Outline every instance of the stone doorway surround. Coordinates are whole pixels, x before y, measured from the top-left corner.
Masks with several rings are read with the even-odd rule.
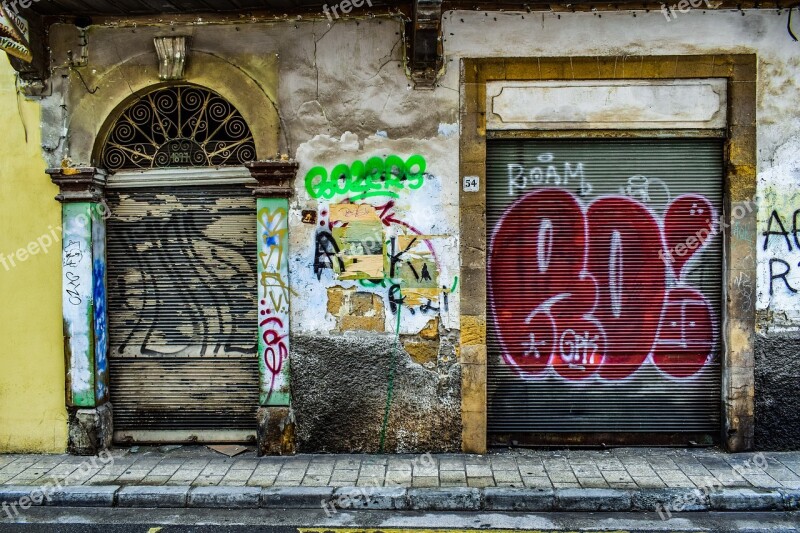
[[[755,308],[756,250],[755,238],[746,240],[737,236],[756,234],[756,211],[752,205],[756,191],[756,56],[748,54],[721,54],[717,55],[556,57],[463,59],[461,63],[460,103],[460,177],[475,176],[485,184],[487,124],[496,118],[487,114],[487,85],[496,82],[573,82],[593,80],[617,83],[628,79],[634,85],[643,81],[723,79],[727,88],[725,135],[724,221],[722,343],[722,432],[720,440],[729,452],[742,452],[753,447],[754,352]],[[487,449],[487,353],[486,334],[487,312],[486,263],[487,251],[485,186],[475,192],[460,191],[462,280],[461,305],[461,334],[463,451],[473,453],[485,453]],[[564,126],[558,130],[523,131],[526,136],[581,137],[623,136],[606,130]],[[732,281],[744,275],[752,282],[746,292]],[[680,126],[690,130],[691,124]]]

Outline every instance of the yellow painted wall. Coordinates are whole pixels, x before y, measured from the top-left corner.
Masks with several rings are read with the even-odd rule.
[[[67,431],[65,403],[65,370],[62,341],[60,251],[60,204],[53,198],[59,191],[44,173],[46,166],[41,154],[40,105],[16,94],[14,72],[3,52],[0,56],[0,254],[0,328],[0,452],[63,452],[66,447]],[[16,257],[13,266],[9,257],[40,239],[45,245],[52,230],[57,236],[47,250],[32,248],[37,253],[20,262]]]

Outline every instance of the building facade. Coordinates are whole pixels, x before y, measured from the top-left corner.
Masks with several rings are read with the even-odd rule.
[[[17,262],[4,271],[6,374],[0,387],[5,451],[69,449],[76,453],[141,442],[252,442],[264,453],[465,451],[482,453],[493,445],[720,445],[731,451],[796,448],[800,433],[797,395],[800,321],[800,136],[797,44],[787,9],[739,9],[725,5],[643,9],[618,2],[606,7],[463,6],[438,2],[366,6],[331,20],[313,6],[295,6],[296,12],[120,13],[100,1],[85,13],[60,13],[57,2],[27,12],[32,62],[13,61],[21,77],[15,92],[8,69],[4,111],[10,134],[2,158],[5,226],[4,251]],[[34,254],[28,243],[52,234],[58,250]]]

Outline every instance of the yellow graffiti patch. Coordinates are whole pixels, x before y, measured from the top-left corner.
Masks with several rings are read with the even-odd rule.
[[[339,275],[339,279],[346,280],[368,279],[381,278],[383,275],[383,256],[379,255],[353,255],[351,256],[343,256],[343,261],[345,268],[344,272]]]
[[[330,205],[330,221],[335,222],[339,221],[344,222],[352,222],[356,221],[367,222],[380,222],[380,219],[374,207],[367,204],[349,204],[336,204]]]
[[[439,295],[442,291],[441,289],[433,288],[408,288],[401,290],[403,301],[407,306],[414,307],[420,306],[428,302],[437,301]]]

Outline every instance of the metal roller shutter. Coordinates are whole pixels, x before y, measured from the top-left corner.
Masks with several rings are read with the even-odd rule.
[[[719,432],[721,396],[720,338],[722,283],[722,235],[713,231],[722,213],[723,147],[721,139],[494,139],[487,145],[488,333],[488,427],[490,442],[539,444],[664,443],[712,442]]]
[[[245,186],[216,186],[113,190],[107,195],[112,216],[108,221],[107,246],[110,353],[110,383],[116,431],[189,430],[203,439],[203,431],[254,430],[258,391],[256,272],[252,263],[256,247],[255,199]]]

